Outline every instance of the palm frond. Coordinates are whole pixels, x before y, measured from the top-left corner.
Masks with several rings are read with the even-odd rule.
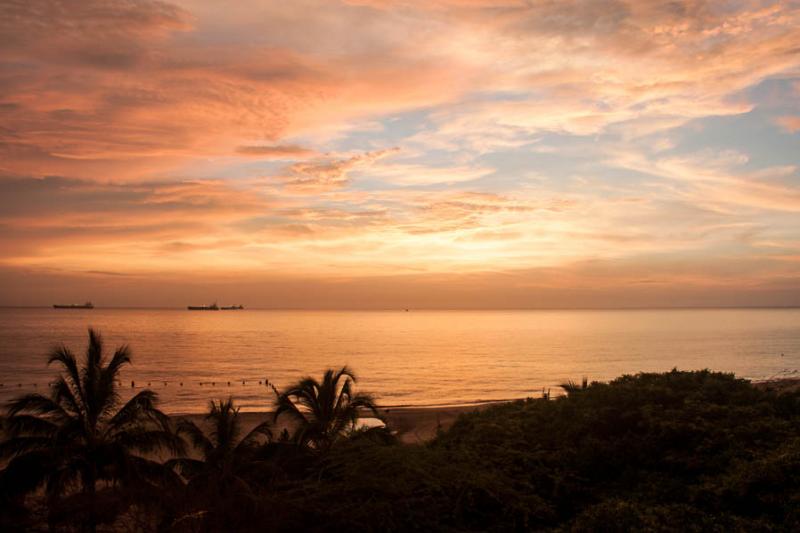
[[[134,425],[149,421],[155,422],[164,429],[169,428],[169,417],[156,408],[157,398],[157,394],[149,389],[145,389],[136,394],[121,407],[114,416],[108,420],[108,426],[109,430],[113,431],[121,429],[128,425]]]
[[[45,481],[46,484],[45,491],[49,498],[53,500],[62,494],[66,493],[69,489],[77,486],[81,471],[80,466],[76,461],[54,464],[46,476]]]
[[[132,356],[131,351],[128,345],[122,345],[116,349],[114,354],[110,362],[103,370],[104,375],[112,379],[116,378],[122,366],[126,364],[130,364],[132,360]]]
[[[174,470],[187,479],[193,478],[200,474],[206,468],[206,463],[199,460],[188,458],[173,458],[164,463],[165,466]]]
[[[176,432],[178,436],[183,436],[187,437],[191,445],[202,453],[204,457],[208,457],[213,453],[214,445],[201,429],[192,421],[184,418],[179,420],[176,427]]]
[[[371,395],[360,393],[354,393],[353,386],[356,380],[355,373],[346,365],[337,370],[329,369],[323,374],[321,383],[310,377],[304,378],[290,387],[278,396],[277,408],[275,414],[275,419],[282,415],[287,415],[297,423],[292,439],[296,443],[318,450],[326,449],[341,436],[352,432],[356,424],[360,410],[370,410],[376,418],[383,420]]]
[[[17,456],[35,451],[40,451],[52,448],[53,441],[50,437],[36,436],[14,436],[4,440],[0,445],[0,458],[4,459]]]
[[[181,455],[185,454],[185,443],[179,436],[171,432],[160,429],[152,429],[140,428],[117,432],[109,441],[118,444],[126,450],[144,453],[149,453],[162,450],[167,451],[175,455]]]
[[[33,436],[52,437],[59,427],[56,424],[45,418],[33,415],[25,414],[19,414],[8,417],[5,423],[5,429],[7,434],[13,436],[24,435]]]
[[[341,379],[343,377],[347,378],[354,383],[357,383],[358,379],[355,373],[349,366],[345,365],[340,369],[336,373],[334,381],[338,383]]]
[[[109,404],[114,402],[108,395],[108,391],[101,388],[101,376],[103,360],[103,343],[101,335],[93,329],[89,328],[89,341],[87,346],[85,363],[82,369],[82,389],[84,394],[83,398],[86,412],[86,419],[90,427],[94,428]]]
[[[277,421],[280,416],[285,415],[297,422],[301,424],[307,424],[310,422],[306,416],[298,407],[293,400],[289,390],[289,392],[282,394],[278,399],[278,404],[274,414],[274,420]]]
[[[351,397],[350,404],[354,407],[363,410],[367,410],[376,418],[383,420],[384,418],[379,411],[374,398],[371,394],[361,392]]]
[[[0,473],[0,492],[10,495],[23,495],[34,491],[47,481],[53,467],[54,462],[50,450],[32,449],[30,451],[14,456]]]
[[[234,449],[240,430],[240,424],[238,418],[238,413],[239,409],[235,407],[232,399],[230,396],[227,400],[211,401],[209,411],[205,418],[212,423],[211,438],[214,442],[217,449],[217,453],[225,454]]]
[[[253,446],[257,444],[257,440],[261,437],[266,437],[266,442],[271,442],[273,437],[272,428],[272,424],[268,421],[264,421],[257,425],[240,440],[234,451],[238,453],[245,449]]]
[[[69,414],[56,402],[52,399],[40,394],[33,393],[20,396],[7,403],[7,412],[10,417],[15,416],[20,413],[27,413],[52,416],[61,419],[69,418]]]
[[[103,363],[103,342],[102,335],[94,329],[90,327],[88,330],[89,340],[86,352],[86,365],[83,369],[88,373],[99,370]]]
[[[98,389],[98,393],[103,397],[102,406],[103,404],[102,416],[107,416],[115,409],[119,401],[119,397],[116,384],[119,371],[123,365],[131,362],[131,355],[129,347],[125,345],[118,347],[108,365],[100,370]]]
[[[72,386],[61,376],[53,384],[51,393],[53,402],[59,405],[64,405],[67,412],[71,411],[71,415],[84,421],[86,412],[84,405],[76,396]]]
[[[71,385],[70,389],[74,389],[76,398],[74,398],[82,403],[84,398],[80,373],[75,355],[63,344],[54,348],[51,352],[48,359],[48,365],[58,361],[66,371],[66,379],[62,375],[62,380],[68,380],[69,385]]]
[[[351,379],[346,379],[340,390],[333,409],[334,412],[342,408],[343,403],[349,402],[352,392],[352,383]]]
[[[563,389],[568,395],[579,392],[588,388],[588,378],[584,377],[580,385],[570,379],[565,382],[560,384],[559,387]]]

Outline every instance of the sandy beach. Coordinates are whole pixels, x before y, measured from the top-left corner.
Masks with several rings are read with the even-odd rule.
[[[772,390],[780,393],[793,392],[800,389],[800,378],[778,378],[776,379],[761,381],[756,381],[752,382],[754,386],[763,390]]]
[[[396,434],[401,442],[407,444],[413,444],[425,442],[435,436],[438,428],[445,429],[449,428],[460,414],[483,409],[491,405],[503,402],[489,402],[485,403],[456,406],[432,407],[407,407],[387,408],[379,410],[389,426]],[[266,419],[272,420],[273,412],[244,412],[239,415],[242,422],[243,435]],[[189,414],[187,415],[174,415],[173,418],[187,418],[202,426],[204,418],[204,414]],[[272,430],[275,435],[279,434],[288,424],[279,420]]]

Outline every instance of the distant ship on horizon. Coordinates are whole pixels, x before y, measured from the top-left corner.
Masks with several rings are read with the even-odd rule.
[[[89,301],[82,304],[54,304],[52,308],[59,309],[93,309],[94,305]]]
[[[244,309],[243,305],[221,306],[223,307],[218,306],[217,301],[209,305],[197,306],[187,306],[187,310],[211,311],[224,310],[242,310]]]
[[[220,309],[216,302],[213,303],[209,305],[195,306],[187,306],[188,311],[189,310],[212,311],[216,311]]]

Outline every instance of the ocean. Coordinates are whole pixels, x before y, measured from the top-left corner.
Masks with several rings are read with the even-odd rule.
[[[29,391],[47,392],[55,367],[46,367],[48,350],[62,342],[82,356],[89,326],[102,332],[109,352],[124,342],[132,348],[134,362],[120,373],[123,398],[147,386],[160,394],[162,409],[170,413],[203,413],[210,399],[234,397],[245,411],[271,410],[274,393],[265,384],[266,380],[280,388],[308,375],[319,377],[326,368],[348,365],[357,373],[359,390],[373,393],[383,406],[438,406],[542,395],[543,389],[558,394],[558,384],[568,380],[609,380],[626,373],[709,368],[756,380],[798,375],[800,364],[800,309],[608,310],[460,311],[277,311],[269,310],[207,311],[128,309],[58,310],[50,308],[0,308],[0,402]]]

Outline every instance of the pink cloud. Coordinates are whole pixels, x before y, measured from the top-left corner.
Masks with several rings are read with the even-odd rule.
[[[800,131],[800,116],[783,116],[777,118],[776,121],[783,129],[790,133],[794,133]]]

